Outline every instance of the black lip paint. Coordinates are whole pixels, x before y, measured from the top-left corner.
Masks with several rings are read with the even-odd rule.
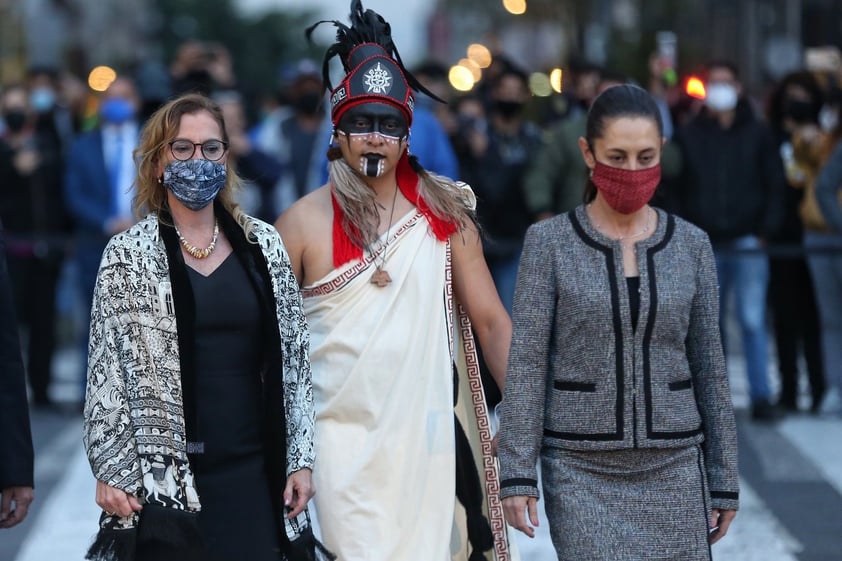
[[[373,177],[378,177],[382,174],[383,168],[382,161],[383,163],[383,157],[379,155],[374,154],[370,155],[362,156],[361,170],[366,176]]]

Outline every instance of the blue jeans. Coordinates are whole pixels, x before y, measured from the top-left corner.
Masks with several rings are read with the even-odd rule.
[[[512,313],[513,299],[521,252],[519,249],[514,255],[503,258],[488,259],[488,266],[498,292],[499,296],[510,317]]]
[[[824,362],[825,378],[828,389],[835,388],[842,393],[842,234],[807,231],[804,238],[804,245],[808,249],[807,259],[813,281],[821,328],[822,353]],[[808,250],[819,250],[812,252]]]
[[[770,400],[771,394],[768,381],[768,330],[766,322],[766,299],[769,280],[769,263],[767,255],[762,252],[741,253],[746,250],[761,250],[761,241],[755,236],[745,236],[729,242],[716,244],[714,248],[720,291],[720,327],[723,334],[723,344],[726,340],[724,326],[726,308],[729,296],[733,293],[736,315],[741,332],[751,401]]]

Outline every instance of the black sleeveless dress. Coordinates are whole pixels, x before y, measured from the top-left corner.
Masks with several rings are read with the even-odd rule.
[[[196,380],[198,432],[204,444],[204,453],[196,457],[194,468],[196,485],[202,507],[198,520],[208,553],[207,561],[278,561],[280,557],[277,530],[265,471],[263,442],[261,426],[263,422],[260,371],[264,341],[259,300],[240,260],[232,253],[216,270],[206,277],[187,266],[195,301],[195,318]]]

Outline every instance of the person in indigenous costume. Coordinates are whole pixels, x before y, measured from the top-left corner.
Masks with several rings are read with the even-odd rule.
[[[171,101],[150,117],[142,132],[138,153],[136,212],[149,211],[145,219],[110,240],[103,253],[93,296],[84,420],[84,443],[96,482],[96,502],[103,510],[98,534],[86,558],[99,561],[240,561],[310,560],[320,549],[308,524],[307,501],[312,497],[313,437],[314,414],[309,359],[309,337],[298,287],[280,237],[272,226],[246,215],[231,201],[238,180],[229,167],[227,134],[219,107],[202,95],[190,94]]]
[[[328,152],[330,181],[289,208],[276,220],[302,290],[304,307],[311,333],[311,356],[316,413],[315,512],[325,545],[343,561],[395,561],[501,560],[512,559],[501,508],[491,435],[473,337],[475,332],[496,383],[502,386],[512,323],[499,299],[482,254],[481,239],[474,218],[475,197],[468,186],[424,170],[408,152],[415,91],[426,91],[405,69],[391,38],[389,23],[357,1],[351,3],[351,27],[335,21],[337,41],[327,51],[322,72],[329,89],[329,60],[338,55],[346,75],[331,92],[333,145]]]
[[[682,561],[711,561],[711,545],[726,535],[738,507],[737,433],[719,327],[719,306],[716,265],[709,237],[692,224],[648,205],[661,179],[660,159],[664,138],[660,110],[650,94],[637,86],[619,85],[606,89],[593,101],[579,147],[590,173],[583,206],[529,227],[519,271],[513,311],[513,333],[500,420],[501,494],[507,521],[530,537],[534,535],[538,489],[536,464],[540,458],[544,501],[551,537],[560,561],[637,561],[643,559]]]

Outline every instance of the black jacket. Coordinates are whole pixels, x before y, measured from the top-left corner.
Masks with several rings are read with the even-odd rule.
[[[483,155],[464,157],[460,163],[462,179],[471,186],[477,198],[477,217],[485,235],[484,250],[487,259],[501,258],[506,259],[517,253],[522,246],[525,233],[532,221],[523,187],[523,179],[530,159],[540,143],[540,131],[532,123],[524,122],[515,135],[510,136],[502,134],[492,127],[488,131],[488,147]]]
[[[5,259],[5,249],[2,237],[2,225],[0,225],[0,490],[14,486],[33,486],[33,451],[24,372],[12,299],[10,281]]]
[[[755,235],[765,238],[772,237],[782,225],[785,187],[785,175],[778,148],[771,132],[755,115],[746,101],[738,103],[735,121],[730,128],[723,129],[715,119],[705,111],[687,125],[677,131],[675,139],[681,151],[683,165],[681,173],[668,187],[675,212],[705,230],[713,242],[727,242],[746,235]]]

